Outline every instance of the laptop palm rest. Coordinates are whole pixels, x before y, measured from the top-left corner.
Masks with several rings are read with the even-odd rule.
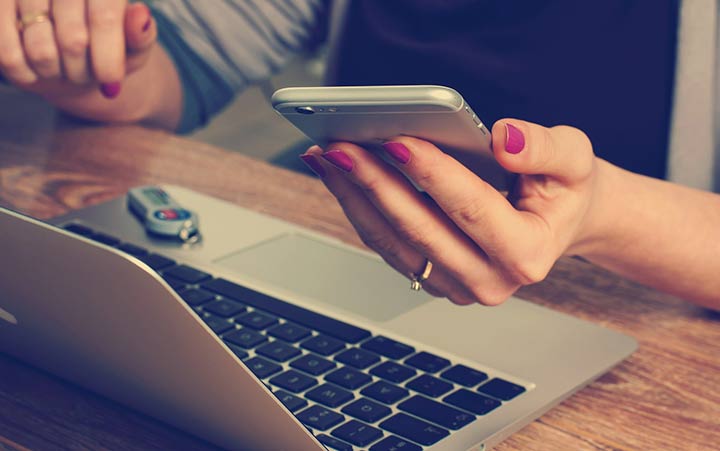
[[[434,299],[425,292],[414,292],[409,289],[409,281],[391,269],[381,260],[301,234],[286,234],[235,252],[215,260],[216,264],[259,281],[353,314],[363,316],[374,321],[385,322]]]

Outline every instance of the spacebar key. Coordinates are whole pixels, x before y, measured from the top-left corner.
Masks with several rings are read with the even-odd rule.
[[[350,343],[356,343],[370,336],[370,332],[352,325],[331,318],[263,294],[223,279],[215,279],[200,285],[205,289],[284,318],[288,320],[314,329],[321,332]]]

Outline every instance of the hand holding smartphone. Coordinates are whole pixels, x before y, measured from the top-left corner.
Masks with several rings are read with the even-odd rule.
[[[405,135],[427,140],[454,157],[490,184],[500,190],[506,190],[508,175],[492,157],[490,132],[459,93],[451,88],[432,85],[411,86],[296,87],[280,89],[273,94],[271,101],[276,111],[317,144],[323,147],[332,142],[344,141],[353,142],[375,152],[384,141],[394,136]]]

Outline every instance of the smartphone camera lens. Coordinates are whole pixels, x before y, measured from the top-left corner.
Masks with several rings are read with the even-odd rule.
[[[301,107],[296,107],[295,109],[297,113],[308,115],[311,115],[315,113],[315,111],[312,107],[308,106],[305,106]]]

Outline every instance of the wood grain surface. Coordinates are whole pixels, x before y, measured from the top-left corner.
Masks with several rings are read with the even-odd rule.
[[[498,446],[497,450],[720,450],[720,316],[687,303],[624,280],[584,262],[568,258],[558,263],[546,281],[520,291],[523,298],[633,336],[641,342],[639,350],[622,364]],[[148,183],[170,183],[180,185],[335,236],[355,245],[360,245],[340,209],[318,181],[237,154],[163,133],[136,127],[102,127],[62,122],[54,128],[32,126],[31,122],[12,119],[13,115],[0,115],[0,204],[43,219],[122,195],[131,186]],[[216,449],[208,443],[0,354],[0,450],[90,449],[137,450]]]

